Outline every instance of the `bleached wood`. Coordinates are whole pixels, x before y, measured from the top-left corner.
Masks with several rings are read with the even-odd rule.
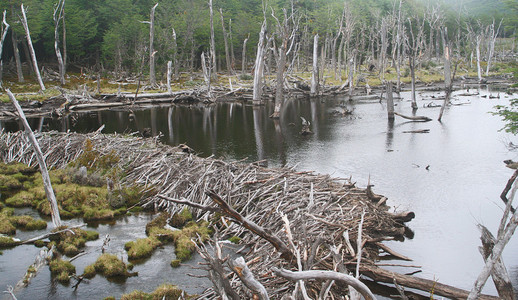
[[[38,65],[36,56],[30,35],[26,14],[26,11],[23,4],[21,4],[21,8],[22,16],[21,21],[25,31],[28,46],[34,69],[34,71],[36,74],[38,82],[42,91],[45,91],[46,89],[41,76]]]

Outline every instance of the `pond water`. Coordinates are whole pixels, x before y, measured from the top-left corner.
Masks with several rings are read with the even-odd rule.
[[[227,160],[266,161],[271,166],[290,165],[299,170],[310,170],[352,180],[364,188],[370,179],[376,193],[388,196],[388,204],[400,211],[413,210],[417,217],[408,224],[415,234],[414,238],[403,242],[386,242],[390,247],[413,260],[412,264],[421,266],[422,272],[415,275],[469,290],[484,264],[478,250],[480,243],[477,223],[485,225],[494,233],[498,228],[503,206],[499,196],[513,171],[505,167],[502,161],[506,159],[518,159],[517,152],[510,151],[507,146],[514,137],[498,130],[504,126],[499,117],[489,114],[495,105],[507,104],[512,97],[499,92],[499,99],[490,99],[489,95],[496,96],[497,92],[485,87],[472,87],[469,92],[480,95],[461,96],[466,90],[455,92],[457,104],[446,109],[442,122],[436,121],[440,108],[423,107],[432,102],[440,104],[438,92],[419,92],[417,115],[429,116],[434,121],[423,123],[409,122],[398,117],[393,124],[387,122],[386,104],[377,100],[347,101],[342,97],[288,100],[285,104],[280,121],[269,119],[274,107],[270,104],[257,108],[245,103],[221,103],[209,106],[167,106],[142,108],[132,111],[104,111],[74,114],[62,120],[36,119],[29,121],[35,129],[86,132],[96,130],[104,123],[104,133],[146,131],[154,135],[160,134],[163,142],[174,145],[185,143],[203,156],[213,155]],[[504,253],[504,259],[515,286],[518,286],[518,238],[513,236]],[[57,294],[55,286],[49,286],[49,274],[44,274],[40,293],[52,298],[56,296],[82,298],[84,294],[71,294],[70,288],[63,294]],[[115,290],[111,295],[137,288],[143,279],[140,274],[136,279],[129,278],[126,286],[106,282],[103,288]],[[406,115],[412,115],[408,93],[402,93],[402,98],[396,101],[396,111]],[[3,267],[10,251],[5,251],[0,258],[0,274],[8,273],[18,280],[28,266],[20,266],[20,271],[8,271]],[[313,135],[300,135],[301,116],[310,121]],[[10,131],[20,128],[18,122],[0,122],[0,127]],[[38,251],[26,246],[16,249],[18,255],[32,255]],[[354,112],[348,116],[335,116],[331,113],[344,107]],[[496,294],[493,284],[488,280],[484,293]],[[179,278],[172,274],[157,280],[177,282]],[[416,270],[411,268],[391,267],[396,271],[404,273]],[[429,129],[429,133],[409,133],[405,131]],[[116,229],[100,226],[106,233]],[[134,221],[124,221],[119,225],[126,226]],[[93,281],[106,280],[98,275]],[[169,268],[169,256],[164,264]],[[86,285],[78,289],[89,289]]]

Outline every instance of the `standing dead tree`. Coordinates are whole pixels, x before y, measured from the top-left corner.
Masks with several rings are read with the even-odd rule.
[[[448,37],[447,27],[444,27],[441,33],[443,45],[444,55],[444,76],[445,94],[445,98],[439,114],[438,121],[441,121],[445,108],[450,98],[452,86],[451,69],[451,49]]]
[[[216,52],[214,30],[214,21],[213,4],[212,0],[209,0],[210,25],[210,60],[211,78],[215,80],[217,80],[217,73],[216,56]]]
[[[225,54],[227,71],[229,76],[233,74],[231,59],[229,51],[228,35],[226,30],[224,21],[223,12],[221,8],[219,10],[221,20],[223,36],[224,40],[225,50]]]
[[[277,24],[277,34],[280,39],[280,43],[275,51],[277,58],[276,86],[275,95],[275,104],[274,111],[271,117],[275,119],[280,118],[280,113],[284,100],[284,77],[286,66],[287,57],[292,50],[295,42],[295,36],[298,26],[298,20],[295,20],[295,14],[293,4],[289,17],[287,10],[283,8],[283,18],[282,23],[276,16],[272,7],[272,16],[275,20]]]
[[[6,10],[4,10],[3,15],[2,23],[0,27],[1,28],[0,39],[0,89],[2,86],[2,82],[3,64],[2,57],[3,47],[6,35],[10,26],[9,25],[6,21]]]
[[[54,7],[53,17],[54,25],[54,37],[55,35],[54,47],[56,55],[58,61],[59,73],[60,81],[61,85],[65,85],[65,65],[64,60],[59,47],[59,25],[61,21],[64,27],[64,24],[65,0],[60,0]]]
[[[36,55],[34,49],[30,35],[30,33],[26,15],[26,9],[25,9],[23,4],[21,4],[21,7],[22,17],[20,18],[26,34],[27,42],[34,69],[34,71],[36,74],[38,82],[42,91],[45,91],[45,87],[42,80],[38,66]]]
[[[257,48],[257,52],[254,69],[253,97],[253,105],[259,105],[261,101],[262,93],[262,81],[264,70],[264,58],[266,47],[265,41],[266,23],[266,17],[262,24],[260,33],[259,34],[259,39]]]
[[[496,40],[499,34],[502,23],[502,19],[499,24],[497,29],[495,31],[495,22],[494,18],[492,24],[489,25],[488,36],[488,45],[487,60],[487,64],[486,71],[485,75],[488,77],[491,66],[491,62],[494,55],[495,47]]]
[[[149,49],[149,73],[150,71],[149,77],[150,85],[152,86],[156,86],[155,62],[155,56],[156,52],[154,50],[154,19],[156,7],[158,6],[158,2],[152,8],[150,14],[150,21],[144,23],[149,23],[150,25],[150,39],[149,44],[150,42]]]
[[[417,109],[416,96],[416,80],[415,76],[416,62],[421,51],[424,40],[424,27],[425,23],[424,18],[421,22],[416,15],[413,23],[412,18],[408,18],[408,36],[405,37],[408,58],[409,62],[409,66],[411,78],[411,93],[412,107],[415,111]],[[414,32],[417,31],[417,34]]]
[[[247,42],[249,38],[249,34],[244,40],[243,42],[242,55],[242,67],[241,74],[244,75],[245,75],[246,69],[246,48]]]
[[[314,96],[318,93],[319,78],[318,61],[318,41],[319,37],[318,33],[314,35],[313,52],[313,66],[311,80],[310,94]]]

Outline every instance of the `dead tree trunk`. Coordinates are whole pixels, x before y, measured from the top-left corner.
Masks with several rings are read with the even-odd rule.
[[[172,36],[173,40],[173,76],[176,81],[179,77],[179,72],[178,53],[178,47],[176,33],[174,27],[173,30]]]
[[[60,81],[61,85],[65,85],[65,69],[64,62],[59,46],[59,25],[60,21],[64,20],[64,16],[65,0],[61,0],[55,5],[53,14],[54,26],[54,33],[55,37],[54,46],[55,51],[58,62],[59,70]]]
[[[445,98],[439,114],[438,121],[441,121],[443,114],[445,108],[449,100],[451,93],[452,84],[451,73],[451,51],[448,36],[447,29],[445,26],[442,31],[442,38],[444,50],[444,73],[445,81],[444,79],[445,91]]]
[[[42,91],[45,91],[45,87],[42,80],[39,70],[37,60],[30,35],[29,29],[27,21],[26,12],[24,7],[22,3],[21,6],[22,16],[21,21],[25,31],[28,45],[35,73],[36,73],[37,79],[39,84]]]
[[[491,26],[489,39],[488,52],[486,73],[486,76],[488,76],[490,70],[492,57],[494,56],[494,52],[496,39],[499,33],[502,22],[502,19],[497,29],[495,31],[495,20],[493,20],[493,23],[489,26]]]
[[[319,75],[318,64],[318,41],[319,37],[318,33],[314,35],[313,54],[313,68],[312,72],[311,83],[310,92],[312,96],[316,95],[318,92]]]
[[[477,65],[477,73],[479,82],[482,82],[483,78],[482,79],[481,63],[481,59],[480,46],[482,38],[483,37],[479,34],[476,38],[476,47]]]
[[[249,38],[249,36],[247,36],[243,42],[242,55],[242,75],[245,75],[246,65],[246,45]]]
[[[172,94],[171,82],[172,70],[172,61],[168,61],[167,66],[167,85],[168,93],[171,94]]]
[[[213,7],[212,0],[209,0],[210,23],[211,38],[210,43],[210,60],[211,62],[210,66],[211,72],[211,77],[212,79],[217,80],[217,73],[216,56],[215,43],[214,30],[213,11]]]
[[[0,41],[0,88],[2,88],[2,87],[3,64],[2,55],[4,42],[9,28],[10,26],[6,21],[6,10],[4,10],[3,14],[3,18],[1,26]]]
[[[260,104],[262,95],[262,82],[264,67],[264,58],[265,42],[266,20],[264,20],[259,34],[259,38],[255,63],[254,72],[253,98],[253,104],[256,105]]]
[[[150,55],[149,62],[149,68],[150,76],[149,74],[150,85],[152,86],[156,86],[155,64],[155,54],[156,54],[154,50],[154,19],[156,7],[158,6],[158,2],[152,8],[150,14],[150,22],[149,20],[150,28],[150,42],[149,51]]]
[[[25,117],[24,113],[16,99],[8,88],[6,91],[11,101],[15,107],[24,126],[26,134],[34,150],[35,155],[39,165],[43,181],[45,192],[50,205],[51,215],[53,224],[55,228],[61,226],[61,221],[58,206],[52,186],[46,165],[45,160],[39,145]]]
[[[202,52],[201,57],[202,69],[205,81],[207,85],[207,96],[210,100],[212,98],[211,89],[211,69],[206,67],[206,61],[204,52]]]
[[[387,106],[388,120],[390,121],[394,121],[395,118],[394,113],[394,108],[393,93],[392,82],[388,81],[390,82],[387,82],[386,90],[387,96]]]
[[[23,83],[24,81],[23,71],[20,56],[18,45],[18,41],[16,35],[16,34],[13,29],[11,32],[11,37],[14,55],[16,67],[17,72],[18,82]]]
[[[233,72],[231,64],[229,49],[227,34],[224,21],[223,13],[221,7],[219,10],[221,20],[223,36],[224,40],[225,50],[225,54],[226,62],[227,72],[229,76],[232,75]]]

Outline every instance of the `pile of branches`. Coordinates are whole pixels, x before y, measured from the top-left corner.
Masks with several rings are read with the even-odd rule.
[[[373,193],[370,185],[365,189],[356,187],[349,179],[341,179],[309,172],[298,172],[291,168],[265,168],[253,163],[225,162],[211,157],[202,158],[192,154],[192,149],[184,145],[172,147],[159,143],[157,138],[146,139],[131,135],[105,135],[98,132],[85,134],[49,132],[36,135],[49,167],[62,168],[83,153],[85,140],[89,139],[96,150],[104,154],[116,152],[120,159],[119,163],[127,175],[124,182],[154,187],[156,193],[148,198],[143,205],[151,205],[174,214],[188,205],[196,219],[211,221],[216,231],[212,245],[198,245],[198,249],[209,265],[209,277],[215,285],[200,296],[215,299],[219,297],[236,299],[253,297],[279,299],[289,295],[315,298],[327,295],[338,298],[348,292],[348,285],[355,287],[367,299],[371,297],[370,291],[357,280],[359,274],[366,274],[373,279],[392,283],[398,277],[398,284],[412,276],[399,277],[376,266],[380,253],[384,252],[404,260],[409,259],[393,251],[381,242],[386,240],[403,239],[408,230],[403,224],[413,218],[413,213],[392,213],[386,203],[386,198]],[[0,157],[4,162],[17,161],[32,165],[36,163],[31,149],[22,133],[1,133],[0,138]],[[220,240],[240,237],[240,250],[232,251],[243,256],[234,260],[222,255]],[[409,286],[439,293],[442,287],[440,283],[424,280]],[[319,270],[329,272],[324,277],[303,273]],[[341,274],[347,278],[335,278],[335,274]],[[304,282],[305,276],[310,276],[313,280]],[[356,277],[347,274],[356,272]]]

